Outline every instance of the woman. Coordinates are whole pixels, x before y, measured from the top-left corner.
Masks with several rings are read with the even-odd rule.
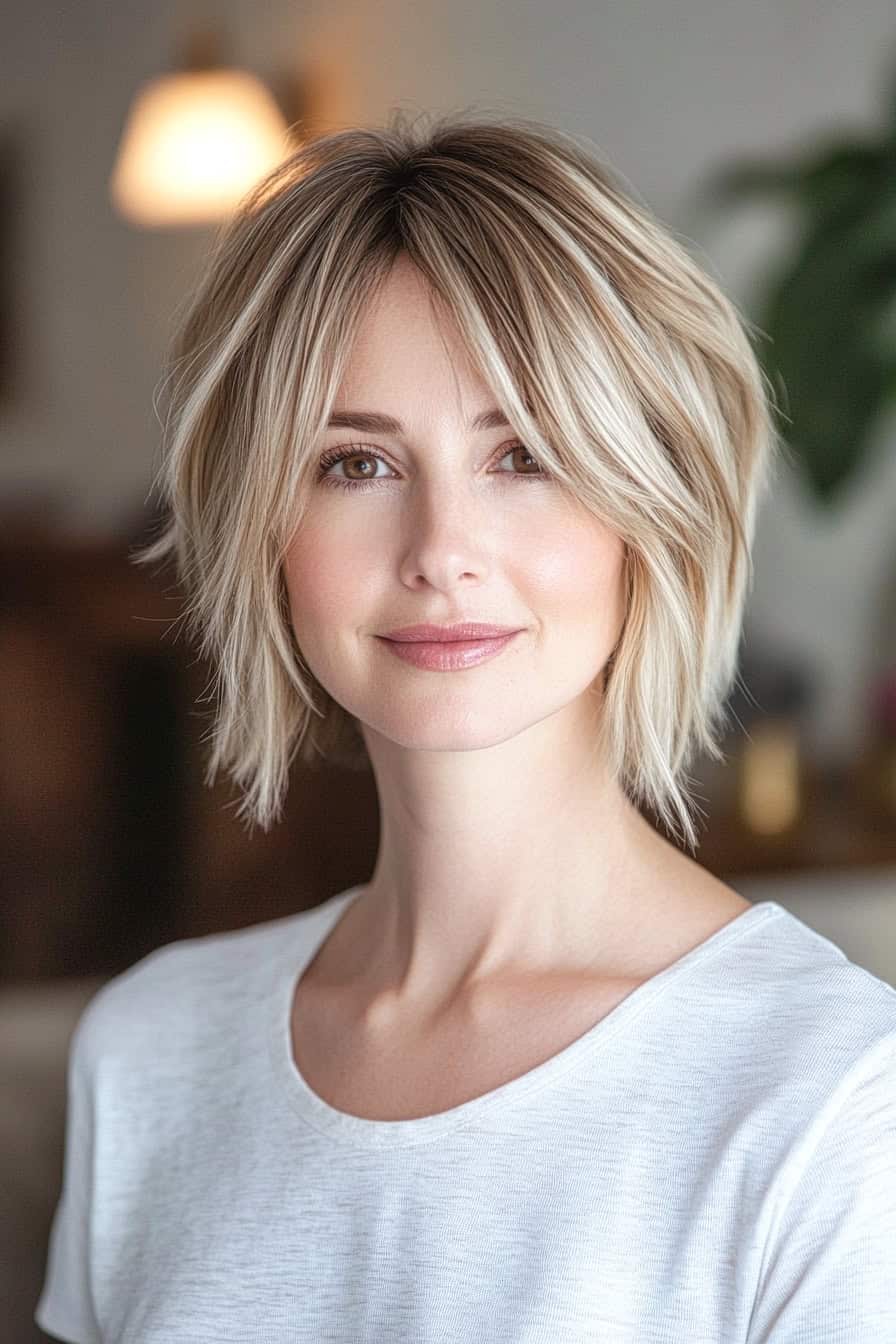
[[[312,140],[257,190],[219,240],[180,333],[164,480],[171,522],[143,561],[177,553],[193,632],[219,672],[210,781],[223,765],[244,790],[243,817],[266,828],[278,816],[290,761],[330,759],[373,770],[380,804],[380,844],[371,880],[296,916],[163,947],[105,985],[79,1021],[70,1053],[66,1170],[37,1323],[65,1339],[87,1341],[554,1341],[870,1342],[896,1338],[889,1279],[896,1245],[896,993],[774,902],[750,903],[699,865],[684,773],[697,748],[715,754],[736,662],[757,505],[770,473],[774,439],[764,385],[738,313],[681,247],[574,138],[531,121],[453,116]],[[643,819],[646,804],[679,845]]]

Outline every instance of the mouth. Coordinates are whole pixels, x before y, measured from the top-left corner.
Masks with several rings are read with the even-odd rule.
[[[451,643],[479,641],[486,639],[502,638],[519,632],[519,628],[478,622],[465,622],[447,626],[424,624],[404,627],[391,631],[379,637],[402,643]]]
[[[451,671],[472,667],[497,655],[512,642],[521,631],[511,630],[497,636],[479,637],[473,639],[407,640],[398,640],[388,637],[378,637],[392,653],[407,663],[430,671]]]

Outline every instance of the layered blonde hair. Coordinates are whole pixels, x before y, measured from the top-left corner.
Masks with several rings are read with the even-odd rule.
[[[214,703],[208,785],[223,766],[241,791],[240,818],[266,830],[281,817],[291,761],[370,768],[359,724],[312,677],[293,634],[282,571],[283,556],[316,486],[320,445],[360,318],[399,254],[408,256],[428,282],[438,311],[454,324],[514,431],[541,466],[625,541],[627,602],[623,630],[605,674],[599,745],[624,791],[692,849],[698,844],[686,769],[698,751],[720,760],[727,696],[735,679],[756,512],[776,446],[770,398],[741,315],[689,253],[576,137],[528,118],[461,113],[411,118],[394,111],[386,128],[352,128],[310,139],[257,186],[219,233],[179,322],[166,366],[170,395],[157,485],[165,508],[161,533],[133,556],[138,564],[174,557],[185,600],[182,617],[214,671]]]

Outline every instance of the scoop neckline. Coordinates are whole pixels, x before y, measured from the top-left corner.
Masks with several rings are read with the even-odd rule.
[[[758,901],[627,995],[617,1006],[569,1044],[528,1071],[491,1090],[448,1109],[427,1116],[395,1120],[375,1120],[331,1107],[305,1080],[292,1054],[291,1013],[296,988],[303,972],[348,905],[361,894],[365,884],[358,884],[299,914],[284,940],[284,955],[269,996],[267,1032],[270,1059],[278,1092],[309,1127],[335,1141],[359,1147],[379,1149],[411,1146],[432,1141],[482,1118],[487,1112],[518,1101],[557,1080],[622,1031],[670,986],[671,982],[771,918],[785,913],[784,908],[772,900]]]

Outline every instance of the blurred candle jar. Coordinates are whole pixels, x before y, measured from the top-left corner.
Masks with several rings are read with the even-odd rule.
[[[785,834],[793,830],[799,822],[804,809],[804,783],[799,729],[795,720],[787,717],[771,717],[753,725],[740,755],[737,803],[738,819],[747,830],[756,835],[769,836]]]
[[[804,743],[804,716],[812,696],[813,678],[804,664],[773,650],[748,648],[743,658],[736,688],[729,702],[732,719],[740,727],[732,753],[735,768],[733,808],[738,825],[749,834],[768,837],[789,834],[798,827],[805,813],[807,785]]]

